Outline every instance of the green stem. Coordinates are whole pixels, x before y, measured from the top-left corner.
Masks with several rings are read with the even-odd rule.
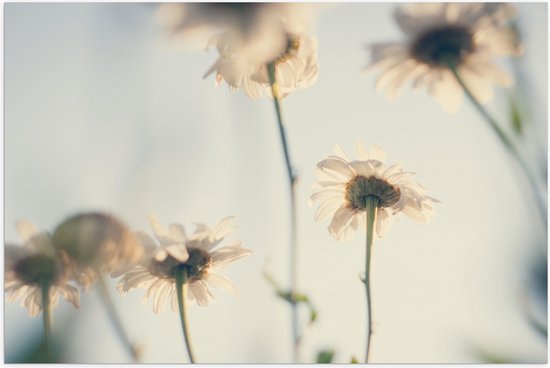
[[[546,201],[541,196],[539,186],[530,171],[527,164],[518,151],[511,140],[507,136],[496,121],[479,102],[466,85],[461,77],[455,64],[451,60],[447,64],[449,68],[469,99],[477,110],[487,122],[505,147],[516,160],[528,180],[533,192],[536,197],[536,202],[542,218],[546,224],[547,220],[547,210],[544,205]]]
[[[188,273],[186,267],[176,268],[175,274],[179,311],[184,338],[190,362],[195,363],[196,361],[194,357],[189,331],[187,315],[187,289],[188,285],[187,281]]]
[[[371,348],[372,322],[372,309],[370,283],[370,272],[371,268],[370,265],[374,231],[377,215],[377,209],[379,201],[377,197],[368,195],[366,199],[366,251],[365,274],[365,278],[364,282],[365,286],[367,301],[367,326],[366,355],[365,362],[369,363],[369,355]]]
[[[285,161],[289,181],[290,197],[290,266],[290,290],[293,297],[297,291],[297,245],[296,206],[296,200],[295,187],[297,178],[293,172],[285,130],[281,110],[279,98],[279,88],[276,79],[276,65],[270,62],[267,67],[278,125]],[[293,345],[293,361],[297,362],[299,358],[300,343],[301,339],[298,322],[298,308],[297,303],[291,303],[291,318]]]
[[[44,342],[46,353],[47,360],[50,361],[52,357],[51,350],[53,317],[52,319],[52,307],[49,295],[50,289],[50,283],[46,281],[42,283],[41,289],[41,293],[43,309],[44,336]]]
[[[133,362],[139,362],[139,358],[137,350],[128,337],[123,327],[122,323],[116,310],[108,289],[106,282],[102,274],[98,272],[99,275],[98,280],[100,287],[100,294],[106,308],[108,312],[109,317],[114,327],[116,332],[131,356]]]

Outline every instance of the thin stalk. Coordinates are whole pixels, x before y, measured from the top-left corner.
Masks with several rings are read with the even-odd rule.
[[[487,122],[505,147],[516,160],[528,180],[533,192],[536,197],[535,201],[540,212],[541,216],[545,223],[547,222],[547,210],[544,204],[546,200],[541,197],[540,190],[535,179],[531,173],[526,162],[521,156],[511,140],[507,136],[496,121],[476,98],[465,84],[453,62],[448,62],[448,66],[457,81],[461,86],[469,99],[477,110]]]
[[[269,63],[267,67],[278,125],[285,161],[289,181],[290,197],[290,287],[290,291],[292,295],[292,300],[294,300],[294,296],[297,291],[297,256],[296,213],[296,195],[295,193],[296,177],[293,172],[283,120],[279,98],[279,88],[276,79],[276,67],[274,63]],[[298,307],[297,303],[290,303],[291,307],[291,319],[293,346],[293,361],[297,362],[299,358],[300,341],[301,339],[298,321]]]
[[[50,283],[46,281],[42,283],[41,289],[41,293],[43,308],[44,339],[44,342],[46,353],[47,358],[49,362],[52,357],[51,349],[52,347],[52,327],[53,323],[52,312],[52,307],[49,294],[50,290]]]
[[[99,275],[98,280],[100,288],[102,299],[106,308],[108,312],[109,317],[115,329],[115,330],[123,344],[127,349],[131,357],[133,362],[139,362],[138,352],[134,345],[132,344],[125,331],[119,316],[116,310],[108,289],[106,282],[102,274],[98,272]]]
[[[176,268],[175,274],[179,311],[184,338],[190,362],[195,363],[196,362],[193,351],[189,331],[187,315],[187,289],[188,285],[187,281],[188,273],[186,267]]]
[[[364,282],[365,286],[367,301],[367,328],[366,351],[365,362],[369,363],[369,355],[371,348],[372,322],[372,309],[370,283],[370,272],[371,268],[370,265],[374,231],[377,215],[377,209],[379,201],[377,197],[368,195],[366,199],[366,251],[365,274],[365,278]]]

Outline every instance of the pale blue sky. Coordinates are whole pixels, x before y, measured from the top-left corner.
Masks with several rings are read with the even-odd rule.
[[[238,297],[216,290],[216,300],[206,308],[191,306],[191,330],[199,362],[287,362],[290,358],[289,306],[276,299],[261,275],[266,262],[277,279],[287,282],[287,198],[286,177],[272,103],[268,99],[253,101],[243,93],[215,87],[213,79],[201,79],[216,57],[215,52],[184,50],[165,41],[153,17],[154,4],[13,4],[5,5],[5,168],[5,241],[18,241],[14,221],[25,217],[48,231],[70,214],[86,210],[111,210],[134,228],[150,231],[145,216],[154,211],[162,223],[180,222],[189,227],[198,221],[213,225],[226,215],[235,215],[239,228],[229,239],[239,239],[256,253],[223,271],[241,291]],[[369,61],[366,45],[372,42],[398,40],[402,37],[391,15],[396,4],[356,3],[331,6],[322,12],[314,31],[319,41],[320,80],[310,88],[298,91],[283,101],[292,158],[299,173],[298,212],[300,257],[299,284],[319,308],[319,320],[307,333],[303,343],[302,360],[311,362],[320,348],[335,348],[338,363],[364,355],[365,325],[365,295],[357,275],[364,270],[364,238],[360,234],[342,244],[328,236],[327,222],[313,223],[314,209],[308,205],[317,162],[331,154],[335,143],[351,154],[355,143],[377,144],[387,152],[388,162],[402,162],[434,196],[443,202],[431,224],[419,224],[403,217],[385,238],[376,241],[373,256],[373,294],[375,331],[372,354],[373,362],[476,362],[468,347],[475,345],[525,361],[539,362],[546,358],[546,344],[529,328],[519,308],[531,258],[546,255],[535,247],[546,239],[526,183],[491,131],[467,102],[453,115],[445,114],[425,92],[414,93],[407,89],[393,103],[373,91],[374,76],[360,73]],[[547,147],[547,4],[518,4],[519,21],[525,36],[525,56],[521,62],[534,118],[526,139],[530,147]],[[130,335],[146,343],[144,362],[186,362],[186,357],[177,314],[168,309],[155,316],[151,304],[141,305],[141,289],[116,300]],[[57,322],[68,316],[78,320],[67,346],[67,359],[74,363],[128,361],[94,292],[82,295],[82,307],[78,311],[63,302],[55,312]],[[41,318],[30,319],[19,305],[5,304],[5,351],[8,358],[21,348],[31,333],[41,334]],[[503,89],[496,89],[497,99],[487,107],[502,120],[506,121],[506,97]]]

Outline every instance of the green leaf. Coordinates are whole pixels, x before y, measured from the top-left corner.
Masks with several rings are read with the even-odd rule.
[[[327,364],[331,363],[334,355],[334,351],[332,350],[323,350],[319,352],[317,356],[316,363],[323,364]]]
[[[291,304],[298,304],[303,303],[308,307],[310,315],[309,319],[311,323],[315,322],[318,316],[318,313],[314,306],[307,295],[302,293],[293,293],[289,290],[283,290],[271,275],[264,271],[264,277],[269,284],[273,287],[277,296],[282,299]]]
[[[515,133],[519,135],[523,134],[523,118],[521,113],[518,99],[514,96],[510,94],[509,101],[509,110],[512,127]]]
[[[359,364],[359,362],[355,356],[352,356],[350,362],[350,364]]]
[[[311,306],[310,307],[310,322],[312,323],[316,321],[318,315],[316,310]]]

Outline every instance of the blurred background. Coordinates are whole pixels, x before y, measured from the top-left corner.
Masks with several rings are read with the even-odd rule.
[[[238,228],[228,239],[240,239],[254,254],[222,271],[240,289],[239,297],[215,289],[216,300],[206,308],[190,305],[190,327],[199,363],[283,363],[291,360],[290,309],[261,276],[265,268],[285,287],[288,280],[288,201],[287,178],[271,99],[253,101],[241,91],[233,92],[201,76],[217,58],[217,52],[170,42],[155,18],[157,4],[6,4],[4,8],[4,242],[19,242],[14,221],[24,218],[49,231],[71,214],[99,209],[117,214],[133,228],[151,231],[145,217],[153,211],[162,223],[180,222],[190,229],[200,221],[212,226],[227,215],[235,215]],[[402,162],[442,204],[430,224],[419,224],[403,217],[384,238],[374,242],[372,281],[374,330],[371,361],[393,363],[545,362],[547,358],[546,320],[547,316],[547,224],[541,221],[526,179],[489,128],[467,101],[456,114],[448,115],[423,91],[415,94],[408,88],[393,102],[374,92],[375,75],[360,72],[369,63],[368,43],[404,39],[391,15],[398,4],[355,3],[324,6],[312,33],[318,37],[320,73],[317,83],[286,98],[282,103],[292,158],[298,172],[299,286],[318,308],[318,320],[305,331],[301,359],[313,363],[319,350],[334,350],[334,363],[364,357],[365,335],[365,294],[359,275],[364,269],[364,236],[357,234],[348,243],[332,240],[326,229],[328,222],[313,223],[313,209],[308,204],[316,163],[332,153],[335,143],[352,155],[355,143],[377,144],[386,151],[389,163]],[[547,146],[547,3],[517,4],[517,24],[526,53],[520,60],[501,62],[519,81],[512,90],[496,89],[496,99],[487,107],[511,133],[510,93],[523,100],[521,134],[515,134],[534,168],[546,178]],[[54,327],[64,348],[60,358],[69,363],[120,363],[129,361],[95,289],[82,294],[79,311],[64,301],[54,311]],[[143,363],[179,363],[188,361],[177,314],[168,309],[155,316],[151,303],[142,305],[143,288],[114,298],[130,337],[144,346]],[[28,318],[27,310],[15,304],[4,303],[5,362],[20,362],[42,335],[42,318]],[[304,325],[309,317],[303,309]]]

